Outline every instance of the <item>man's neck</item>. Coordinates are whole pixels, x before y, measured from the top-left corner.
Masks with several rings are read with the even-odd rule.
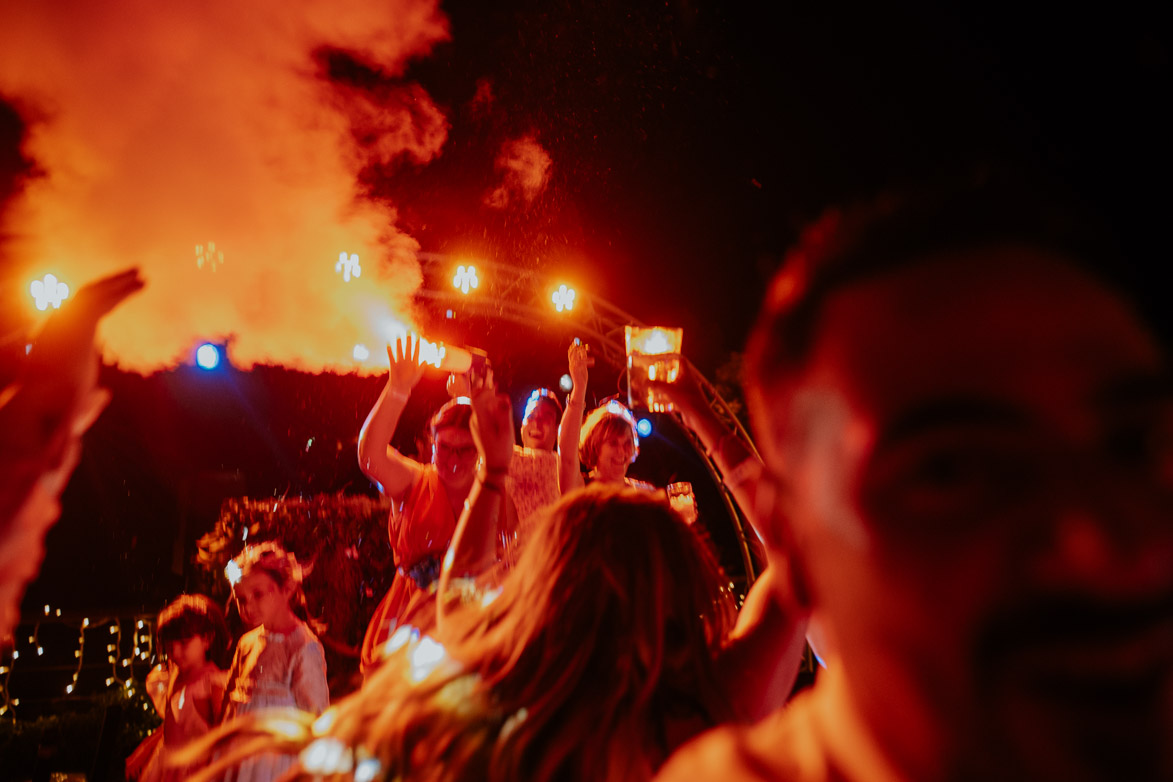
[[[854,782],[912,782],[936,777],[927,767],[932,764],[931,753],[923,753],[915,759],[903,757],[883,740],[881,733],[870,722],[859,702],[858,693],[853,692],[849,678],[835,660],[831,660],[816,686],[812,705],[817,729],[828,752],[830,764],[839,770],[845,778]]]

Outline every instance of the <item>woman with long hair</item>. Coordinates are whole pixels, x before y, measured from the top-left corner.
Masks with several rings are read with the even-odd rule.
[[[707,546],[659,494],[599,482],[568,495],[540,513],[515,565],[506,569],[494,556],[494,549],[513,439],[511,403],[488,385],[473,390],[471,431],[482,459],[445,563],[440,585],[440,621],[432,638],[401,627],[389,638],[387,660],[356,693],[315,721],[310,715],[281,714],[226,728],[222,733],[248,733],[258,737],[253,747],[299,748],[303,778],[445,782],[525,780],[646,781],[673,750],[706,727],[747,717],[734,669],[755,665],[763,656],[749,653],[735,632],[736,606],[731,586]]]
[[[544,512],[545,516],[497,592],[479,593],[448,613],[439,641],[399,633],[389,643],[401,645],[357,692],[300,734],[302,778],[426,780],[440,782],[530,780],[534,782],[649,779],[674,748],[704,729],[732,718],[732,710],[720,685],[715,658],[736,617],[732,589],[708,550],[661,497],[627,488],[596,484],[566,497]],[[291,740],[288,728],[271,731],[273,743]]]

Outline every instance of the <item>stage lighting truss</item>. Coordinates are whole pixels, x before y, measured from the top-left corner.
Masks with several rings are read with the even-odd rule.
[[[590,343],[595,359],[620,370],[626,367],[625,326],[647,327],[640,320],[598,296],[578,290],[573,297],[573,307],[557,311],[551,304],[555,293],[573,289],[561,279],[554,281],[535,271],[522,269],[504,263],[479,259],[475,261],[479,284],[477,297],[465,295],[454,283],[452,270],[460,264],[469,265],[470,261],[436,253],[419,253],[425,283],[415,295],[422,300],[434,302],[439,310],[508,322],[532,329],[563,328],[569,339],[575,335]],[[685,358],[686,369],[698,382],[711,409],[728,428],[737,432],[752,451],[756,452],[752,439],[712,383]],[[756,566],[751,555],[747,535],[752,535],[731,494],[725,489],[725,500],[737,531],[746,571],[751,580],[756,576]],[[718,486],[723,487],[719,471],[692,432],[682,427],[692,438],[695,449],[708,467]]]

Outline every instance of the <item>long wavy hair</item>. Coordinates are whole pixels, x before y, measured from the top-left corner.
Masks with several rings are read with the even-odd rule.
[[[708,548],[660,497],[624,487],[593,485],[569,495],[547,511],[495,599],[472,599],[445,616],[444,654],[430,638],[408,643],[392,654],[359,691],[305,729],[298,740],[306,779],[392,779],[406,782],[646,780],[674,747],[697,732],[733,716],[716,674],[714,658],[734,622],[736,609],[731,587]]]

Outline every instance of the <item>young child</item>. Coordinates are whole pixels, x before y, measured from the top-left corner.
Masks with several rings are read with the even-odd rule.
[[[180,782],[197,770],[198,766],[172,764],[172,756],[176,750],[206,733],[220,722],[225,690],[225,674],[222,669],[228,649],[228,635],[222,611],[211,599],[199,594],[182,596],[166,607],[158,616],[157,631],[160,644],[168,659],[161,695],[156,701],[156,709],[163,718],[163,725],[144,742],[127,763],[128,777],[145,782]]]
[[[305,606],[301,590],[301,570],[294,556],[272,542],[248,548],[234,560],[228,571],[238,577],[233,584],[233,593],[242,621],[253,629],[244,634],[239,641],[228,677],[228,693],[224,716],[226,720],[263,709],[293,707],[318,715],[330,705],[323,647],[311,630],[295,613],[295,605]],[[227,772],[224,781],[266,782],[277,778],[291,765],[297,756],[268,753],[252,756]]]

